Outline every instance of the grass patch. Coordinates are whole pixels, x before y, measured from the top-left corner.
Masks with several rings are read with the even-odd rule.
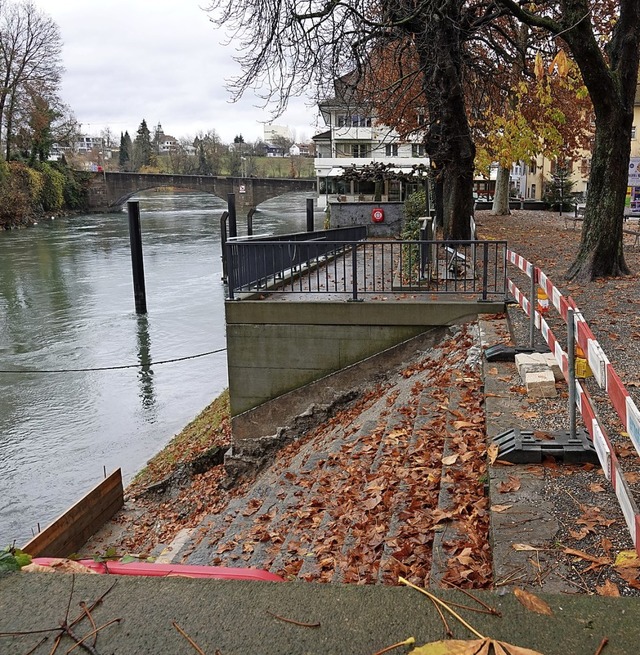
[[[228,447],[231,441],[229,393],[226,389],[192,421],[179,433],[175,436],[167,446],[151,459],[143,469],[137,473],[128,487],[128,492],[135,495],[150,485],[158,483],[168,477],[177,466],[191,461],[215,447]]]

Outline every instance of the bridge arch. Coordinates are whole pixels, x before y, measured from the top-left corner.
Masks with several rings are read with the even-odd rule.
[[[225,201],[230,193],[235,193],[237,207],[245,209],[254,208],[266,200],[295,191],[316,191],[316,180],[310,180],[275,178],[255,178],[179,175],[100,172],[90,174],[88,191],[89,209],[96,211],[120,207],[130,198],[138,192],[160,187],[169,187],[185,189],[213,194]]]

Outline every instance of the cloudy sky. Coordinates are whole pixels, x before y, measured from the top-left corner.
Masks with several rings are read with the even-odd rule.
[[[223,45],[227,35],[216,30],[200,7],[207,5],[205,0],[33,0],[37,6],[52,17],[60,28],[63,42],[63,63],[66,71],[63,77],[62,98],[72,109],[84,133],[98,135],[107,125],[116,136],[127,129],[132,136],[144,117],[150,129],[160,121],[165,132],[177,138],[193,136],[199,131],[215,129],[225,143],[232,141],[235,135],[242,134],[247,142],[263,137],[263,123],[270,120],[269,111],[260,108],[260,99],[248,96],[232,105],[224,80],[239,73],[232,47]],[[275,120],[274,124],[290,126],[298,141],[307,140],[316,133],[317,110],[305,99],[294,99],[287,113]]]

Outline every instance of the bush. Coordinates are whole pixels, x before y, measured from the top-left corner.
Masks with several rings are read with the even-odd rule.
[[[0,225],[5,228],[14,225],[29,224],[40,208],[40,194],[43,187],[43,178],[41,174],[22,163],[15,162],[4,163],[0,168]]]
[[[42,208],[47,212],[58,211],[64,206],[64,197],[65,179],[64,175],[47,163],[38,163],[37,168],[42,177],[43,183],[40,195]]]
[[[419,218],[425,216],[426,198],[424,190],[420,190],[410,195],[405,201],[404,206],[404,223],[402,231],[402,240],[417,240],[419,237],[420,227]]]
[[[64,180],[63,196],[65,208],[72,210],[78,210],[86,208],[87,204],[87,189],[90,175],[87,173],[71,170],[68,166],[62,163],[55,163],[50,165],[63,176]]]

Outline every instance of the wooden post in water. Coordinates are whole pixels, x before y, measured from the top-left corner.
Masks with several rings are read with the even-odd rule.
[[[141,234],[139,201],[130,201],[127,203],[128,213],[130,242],[132,266],[135,307],[136,313],[141,314],[147,313],[144,271]]]
[[[229,238],[237,237],[237,224],[236,209],[235,194],[229,192],[228,197],[228,206],[229,228]]]
[[[314,232],[314,199],[309,197],[306,201],[306,214],[307,232]]]

